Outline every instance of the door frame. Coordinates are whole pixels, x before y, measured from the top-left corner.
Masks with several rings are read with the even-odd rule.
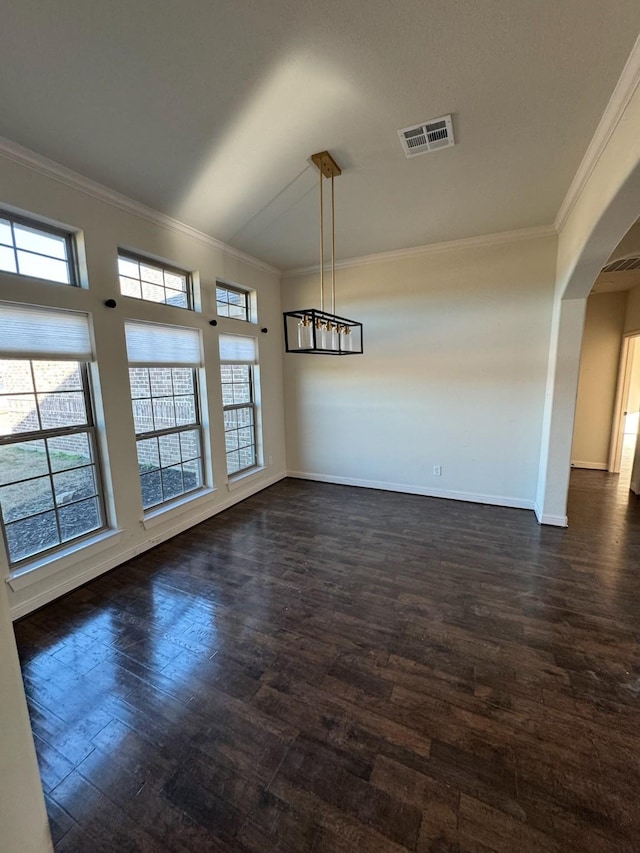
[[[610,446],[607,470],[612,473],[620,473],[623,444],[626,409],[628,402],[635,346],[640,346],[640,330],[624,332],[622,339],[616,392],[613,415]]]

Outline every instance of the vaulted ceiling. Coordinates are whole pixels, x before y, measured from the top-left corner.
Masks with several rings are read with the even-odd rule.
[[[552,223],[640,30],[640,4],[635,0],[497,0],[485,3],[449,0],[232,0],[112,0],[108,2],[23,0],[4,6],[0,31],[0,134],[85,175],[284,269],[318,262],[317,173],[308,158],[315,152],[328,148],[344,170],[336,184],[338,258]],[[408,160],[400,147],[397,129],[452,112],[457,146]]]

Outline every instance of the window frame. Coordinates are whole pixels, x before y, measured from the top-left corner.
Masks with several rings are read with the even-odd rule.
[[[223,432],[225,436],[225,458],[228,478],[231,480],[259,467],[258,454],[257,406],[255,391],[255,369],[256,365],[244,362],[225,362],[220,365],[221,369],[221,391],[228,383],[222,382],[222,368],[227,367],[232,368],[237,367],[246,367],[249,372],[249,380],[250,402],[223,404]],[[229,410],[252,409],[252,427],[253,441],[250,445],[253,449],[253,463],[229,474],[228,458],[230,453],[236,452],[241,449],[226,451],[226,437],[227,431],[224,427],[224,413]]]
[[[79,271],[79,257],[76,242],[76,234],[58,226],[51,225],[38,219],[14,213],[0,207],[0,219],[8,220],[11,226],[13,242],[13,247],[4,246],[13,249],[16,262],[16,272],[0,270],[0,274],[17,276],[23,278],[46,282],[56,285],[77,287],[81,286]],[[19,266],[17,254],[18,250],[16,246],[13,224],[23,225],[29,228],[64,239],[67,251],[67,257],[66,261],[70,282],[62,282],[43,277],[33,276],[19,272]],[[22,250],[41,257],[46,257],[55,260],[61,260],[51,256],[29,250]]]
[[[186,288],[185,292],[187,305],[183,306],[172,305],[167,302],[159,302],[122,293],[120,282],[121,275],[118,269],[118,283],[120,287],[120,295],[126,298],[133,299],[139,302],[147,304],[165,305],[170,308],[178,308],[179,310],[196,311],[194,292],[194,278],[192,272],[151,257],[118,247],[117,254],[117,261],[121,259],[157,268],[162,271],[186,277]],[[166,286],[163,279],[162,286],[166,293]],[[142,279],[138,280],[142,285]]]
[[[196,419],[193,423],[136,433],[134,419],[134,432],[136,443],[136,456],[138,442],[167,435],[178,435],[183,432],[197,432],[199,437],[199,447],[200,455],[196,457],[199,461],[200,484],[194,488],[185,491],[156,503],[145,506],[143,501],[143,510],[145,514],[155,512],[176,502],[196,494],[206,488],[205,475],[204,440],[204,428],[202,422],[202,411],[200,395],[200,368],[196,367],[177,364],[128,364],[129,374],[130,396],[133,411],[133,401],[147,398],[133,397],[133,390],[131,386],[131,370],[143,369],[148,371],[156,369],[167,369],[171,371],[175,369],[190,370],[192,374],[195,415]],[[160,463],[157,469],[160,473],[161,490],[164,498],[164,489],[162,483],[162,471],[174,466],[163,467]],[[138,463],[138,473],[141,499],[143,498],[142,481]],[[151,392],[151,384],[149,375],[150,400],[151,404],[154,399],[162,399],[162,397],[154,396]],[[176,397],[172,376],[172,391],[171,400]]]
[[[216,315],[225,319],[235,320],[248,323],[252,322],[251,315],[251,291],[242,288],[238,286],[229,284],[220,280],[216,280],[215,289],[216,287]],[[221,314],[219,311],[219,305],[225,305],[228,307],[232,304],[229,302],[219,302],[217,295],[219,289],[238,294],[244,298],[244,317],[232,317],[228,314]]]
[[[88,362],[67,360],[79,365],[87,423],[65,427],[39,429],[0,436],[0,447],[27,442],[83,434],[87,434],[96,484],[96,494],[101,522],[99,526],[78,536],[63,540],[58,513],[59,507],[55,500],[54,475],[63,472],[89,466],[77,466],[59,471],[52,471],[48,445],[46,450],[47,464],[47,474],[24,478],[14,483],[21,483],[46,476],[50,481],[53,499],[53,508],[25,517],[31,518],[53,510],[55,518],[59,542],[52,547],[40,550],[19,560],[12,560],[6,533],[6,525],[13,522],[5,522],[0,504],[0,530],[9,566],[12,572],[18,571],[28,565],[51,556],[60,551],[77,545],[98,535],[109,528],[101,457],[98,440],[90,365]],[[37,396],[33,366],[33,361],[68,361],[63,359],[48,358],[44,359],[30,358],[3,358],[0,353],[0,360],[24,361],[29,363],[34,390]],[[82,502],[85,498],[62,505],[63,507]]]

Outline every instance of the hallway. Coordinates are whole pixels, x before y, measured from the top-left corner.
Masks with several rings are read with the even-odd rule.
[[[532,512],[286,479],[18,622],[16,629],[56,851],[265,851],[374,853],[555,852],[632,853],[639,837],[640,663],[637,644],[640,609],[640,502],[618,487],[619,478],[596,471],[573,471],[567,530],[538,527]]]

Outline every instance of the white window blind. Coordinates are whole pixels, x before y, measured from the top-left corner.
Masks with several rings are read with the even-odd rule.
[[[131,365],[166,365],[200,367],[202,363],[200,332],[196,329],[160,324],[131,321],[126,321],[125,327],[128,358]]]
[[[220,358],[221,363],[232,363],[257,364],[257,347],[255,338],[243,336],[222,334],[219,336]]]
[[[88,314],[71,311],[3,302],[0,306],[0,352],[6,357],[85,361],[91,361],[93,357]]]

